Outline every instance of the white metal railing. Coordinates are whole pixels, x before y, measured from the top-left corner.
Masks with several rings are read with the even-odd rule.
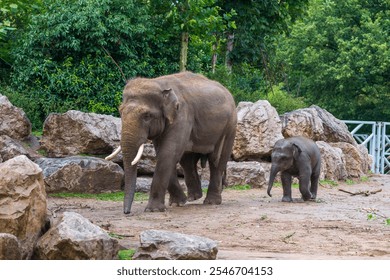
[[[352,128],[351,133],[357,142],[358,143],[366,146],[370,155],[373,157],[374,163],[371,169],[373,173],[390,174],[390,140],[388,132],[388,129],[390,129],[390,123],[386,122],[364,121],[358,121],[344,120],[343,122],[350,126],[357,125]],[[361,133],[358,133],[360,129]]]

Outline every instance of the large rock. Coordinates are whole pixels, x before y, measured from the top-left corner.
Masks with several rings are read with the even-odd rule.
[[[259,188],[266,187],[268,178],[266,170],[264,170],[263,165],[259,162],[256,161],[240,162],[229,161],[226,170],[227,174],[226,179],[226,184],[228,187],[242,185],[248,185],[254,188]],[[210,176],[209,168],[207,167],[199,171],[201,175],[202,180],[209,180]]]
[[[123,182],[124,174],[122,169],[118,164],[98,158],[93,157],[71,156],[73,157],[61,158],[41,158],[34,161],[42,168],[47,192],[51,193],[56,192],[71,192],[94,193],[98,193],[112,191],[120,191]]]
[[[179,233],[157,230],[147,230],[140,233],[140,242],[141,244],[134,256],[133,259],[144,260],[212,260],[216,259],[218,250],[217,247],[217,242],[210,239],[192,235],[187,235]]]
[[[255,103],[247,102],[240,102],[237,108],[238,119],[236,136],[233,148],[233,157],[236,161],[240,161],[254,159],[259,159],[265,157],[270,156],[275,142],[278,140],[283,138],[281,131],[282,127],[281,122],[276,109],[272,107],[268,101],[260,100]]]
[[[343,159],[347,173],[348,178],[360,178],[363,176],[367,175],[370,170],[370,163],[368,160],[369,156],[367,150],[362,149],[362,150],[358,147],[348,143],[338,142],[340,143],[331,143],[330,145],[337,148],[341,149],[343,153]]]
[[[42,147],[47,153],[48,157],[63,157],[72,155],[85,154],[99,155],[100,154],[108,154],[119,145],[121,129],[121,120],[112,116],[87,113],[72,110],[62,114],[53,113],[49,115],[45,121],[41,143]]]
[[[34,159],[41,157],[31,149],[28,148],[23,145],[20,141],[13,139],[6,135],[0,135],[0,163],[3,162],[20,155],[26,155],[29,159]]]
[[[19,239],[21,248],[22,258],[27,259],[31,257],[34,246],[45,224],[46,218],[46,195],[42,171],[39,166],[32,162],[27,157],[22,155],[9,160],[4,163],[0,164],[0,232],[12,234]]]
[[[321,170],[320,179],[323,180],[325,179],[334,181],[343,180],[347,179],[348,175],[345,164],[343,151],[340,148],[331,146],[331,145],[323,141],[318,141],[316,143],[320,150],[321,154]]]
[[[15,139],[22,140],[28,137],[31,133],[31,123],[22,109],[16,107],[11,104],[7,97],[0,94],[0,135],[7,135]]]
[[[334,142],[346,142],[355,145],[357,145],[352,135],[348,130],[348,128],[345,123],[339,120],[325,110],[317,106],[314,105],[308,108],[296,110],[282,115],[281,118],[283,125],[282,133],[285,138],[296,136],[304,136],[315,141]]]
[[[64,212],[62,216],[54,224],[39,240],[36,247],[34,258],[44,260],[109,260],[116,259],[119,248],[118,241],[112,238],[103,230],[99,227],[93,224],[88,220],[79,214],[71,212]]]
[[[22,255],[21,252],[20,244],[16,236],[6,233],[0,233],[0,260],[20,260]]]

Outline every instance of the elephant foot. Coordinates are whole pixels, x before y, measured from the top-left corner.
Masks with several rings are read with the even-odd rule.
[[[182,197],[178,197],[170,196],[169,203],[170,206],[178,206],[180,207],[185,205],[187,201],[187,197],[185,195]]]
[[[149,202],[145,209],[145,212],[165,212],[166,210],[166,206],[164,204],[155,202]]]
[[[310,193],[308,194],[302,195],[302,199],[305,201],[311,200],[312,198],[312,194]]]
[[[200,191],[199,193],[188,193],[188,201],[194,201],[200,199],[203,195],[204,194]]]
[[[292,200],[291,196],[283,196],[282,201],[283,202],[293,202],[293,198]]]
[[[203,203],[204,204],[218,205],[222,203],[222,198],[220,194],[207,194],[207,195]]]

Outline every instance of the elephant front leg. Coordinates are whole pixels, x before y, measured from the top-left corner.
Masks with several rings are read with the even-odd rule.
[[[173,172],[175,164],[171,164],[166,161],[162,164],[159,160],[156,165],[150,192],[149,200],[147,205],[144,211],[157,212],[162,212],[166,211],[165,200],[165,194],[171,181],[171,176],[173,176]]]
[[[292,196],[291,186],[292,184],[292,176],[287,172],[282,172],[281,174],[281,178],[283,189],[283,193],[282,202],[291,202],[293,201]]]
[[[169,201],[169,205],[172,206],[184,206],[184,205],[187,201],[187,197],[184,192],[178,180],[176,169],[172,174],[168,188],[169,195],[170,195]]]

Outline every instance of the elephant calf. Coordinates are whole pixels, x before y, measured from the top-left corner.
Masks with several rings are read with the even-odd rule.
[[[315,199],[317,194],[321,163],[321,155],[318,146],[310,139],[299,136],[279,140],[276,142],[271,156],[272,160],[271,170],[267,192],[270,197],[271,195],[271,190],[275,177],[280,170],[283,189],[283,202],[292,202],[291,192],[292,176],[297,176],[299,180],[299,189],[302,195],[303,200]]]

